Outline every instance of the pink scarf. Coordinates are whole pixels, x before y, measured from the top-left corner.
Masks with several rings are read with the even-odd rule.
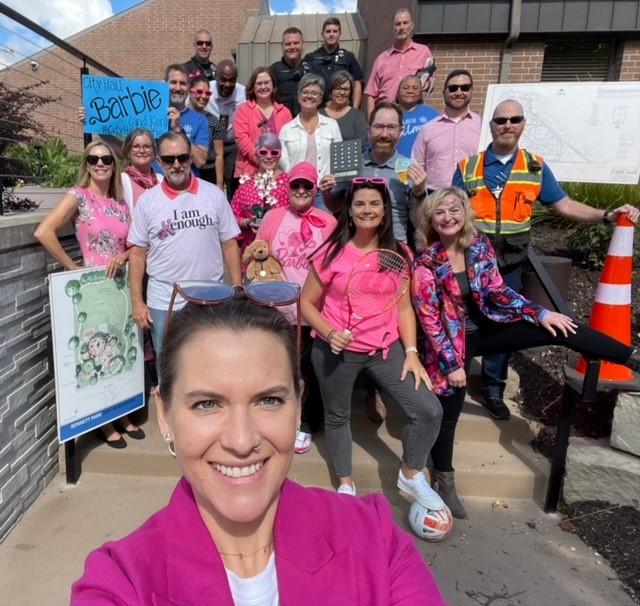
[[[297,213],[301,220],[300,232],[303,242],[307,242],[312,236],[312,227],[322,228],[326,226],[326,220],[319,216],[313,214],[313,207],[311,207],[303,213]]]
[[[126,167],[124,172],[129,175],[132,181],[141,187],[146,190],[158,184],[157,174],[152,169],[148,174],[143,173],[132,165]]]

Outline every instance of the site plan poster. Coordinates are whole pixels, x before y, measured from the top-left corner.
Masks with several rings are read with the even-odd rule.
[[[106,268],[90,268],[51,274],[49,286],[57,409],[58,436],[61,443],[77,437],[144,406],[144,358],[140,330],[132,319],[132,309],[128,281],[123,273],[111,279],[106,277]]]

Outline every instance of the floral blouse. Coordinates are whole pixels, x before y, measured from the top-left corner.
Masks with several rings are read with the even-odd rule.
[[[78,209],[78,215],[75,222],[76,236],[80,246],[85,267],[93,267],[107,265],[116,255],[125,251],[130,220],[129,210],[126,202],[100,196],[86,188],[75,187],[69,193],[75,196]]]
[[[425,356],[425,366],[437,395],[449,395],[454,392],[447,382],[447,376],[459,368],[464,368],[465,356],[465,315],[464,300],[458,282],[443,245],[439,240],[421,252],[415,261],[412,283],[412,298],[418,317],[427,337]],[[502,323],[522,320],[538,323],[548,311],[529,300],[505,285],[499,270],[494,250],[488,238],[482,234],[476,234],[466,253],[466,269],[473,301],[483,315],[492,321]]]
[[[268,210],[289,205],[288,175],[282,171],[278,176],[274,176],[273,170],[258,174],[253,177],[241,178],[241,183],[234,195],[231,204],[232,211],[241,229],[241,233],[239,237],[239,244],[242,251],[254,241],[256,235],[251,228],[242,226],[244,220],[263,216]]]

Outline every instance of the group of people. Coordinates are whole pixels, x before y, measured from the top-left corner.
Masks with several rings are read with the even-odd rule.
[[[78,183],[36,231],[36,236],[66,270],[79,267],[57,240],[56,231],[73,219],[85,266],[106,266],[109,277],[128,268],[134,321],[150,332],[158,360],[157,410],[162,435],[184,474],[168,505],[128,538],[102,547],[89,557],[84,577],[74,585],[72,603],[201,603],[240,604],[315,603],[314,590],[324,603],[444,604],[441,594],[411,541],[392,522],[390,508],[380,495],[355,500],[358,470],[352,468],[351,412],[354,387],[362,378],[405,415],[397,486],[426,510],[463,519],[467,514],[454,486],[455,429],[464,403],[470,359],[482,353],[485,367],[484,404],[496,420],[510,417],[503,397],[508,352],[548,344],[566,346],[585,355],[631,365],[640,363],[640,352],[518,294],[536,199],[570,220],[613,223],[622,212],[637,222],[640,212],[628,205],[604,212],[569,199],[542,158],[518,146],[527,119],[518,101],[504,100],[492,111],[490,147],[477,154],[481,118],[469,109],[474,81],[466,68],[449,72],[443,83],[444,111],[433,113],[422,98],[433,85],[433,58],[428,47],[413,42],[413,23],[408,9],[394,15],[394,46],[377,58],[367,84],[354,56],[339,46],[340,22],[332,17],[323,23],[323,47],[305,56],[301,30],[285,29],[281,62],[254,70],[245,88],[238,83],[233,61],[211,62],[212,37],[205,29],[196,33],[193,58],[186,64],[170,64],[165,75],[171,91],[168,131],[157,140],[145,129],[133,130],[121,146],[127,167],[121,173],[114,148],[103,139],[86,147]],[[387,308],[355,322],[348,298],[352,272],[364,257],[379,250],[392,252],[407,272],[407,284]],[[294,454],[309,451],[313,434],[323,426],[338,495],[302,487],[285,479]],[[246,282],[241,253],[264,240],[292,290],[279,282]],[[329,155],[332,141],[363,141],[362,174],[345,183],[332,176]],[[126,417],[102,430],[107,444],[122,448],[124,436],[145,437]]]

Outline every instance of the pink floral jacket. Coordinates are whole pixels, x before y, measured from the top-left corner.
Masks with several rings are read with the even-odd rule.
[[[425,356],[425,366],[433,384],[434,390],[438,395],[450,395],[455,390],[448,385],[447,376],[459,368],[464,368],[465,356],[465,307],[461,290],[443,244],[438,241],[421,252],[415,260],[412,284],[412,298],[421,324],[427,336]],[[492,321],[503,323],[523,320],[536,323],[548,312],[505,285],[498,268],[494,249],[487,237],[477,233],[466,253],[466,266],[473,300],[482,314]]]

